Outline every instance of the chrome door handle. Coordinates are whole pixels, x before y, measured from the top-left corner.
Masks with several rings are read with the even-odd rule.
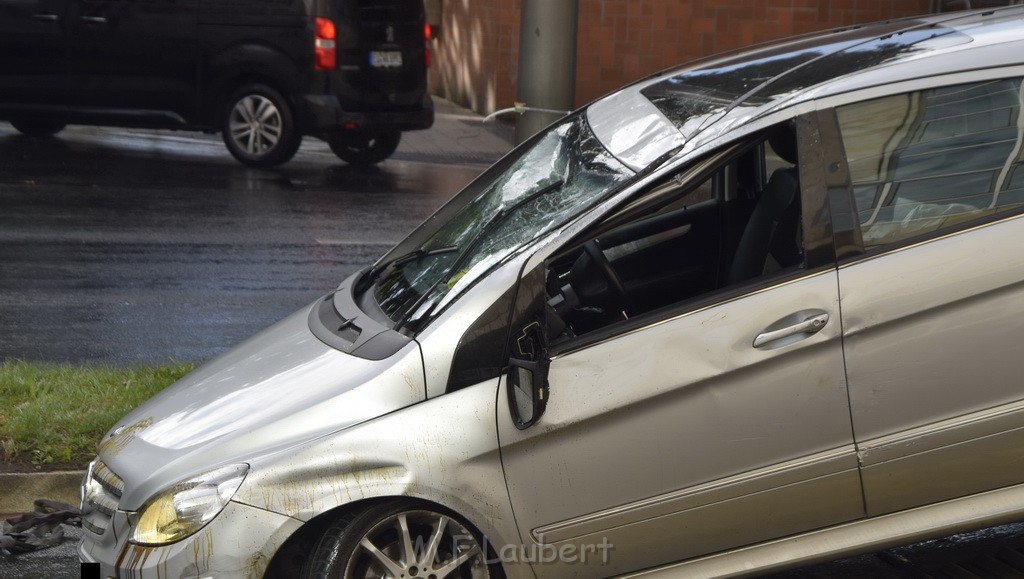
[[[789,337],[801,334],[805,334],[809,336],[823,329],[830,319],[828,313],[819,313],[792,325],[779,329],[760,333],[754,340],[753,347],[759,348],[769,343]]]
[[[43,13],[41,14],[35,14],[34,17],[35,20],[45,22],[55,22],[59,20],[59,16],[52,14]]]
[[[79,20],[92,24],[103,24],[107,23],[107,19],[105,17],[83,16]]]

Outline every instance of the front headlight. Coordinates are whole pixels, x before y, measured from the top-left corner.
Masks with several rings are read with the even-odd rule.
[[[222,467],[179,483],[151,499],[142,509],[133,530],[130,541],[138,545],[153,546],[164,545],[185,539],[201,529],[222,511],[242,483],[250,467],[246,464],[237,464]]]

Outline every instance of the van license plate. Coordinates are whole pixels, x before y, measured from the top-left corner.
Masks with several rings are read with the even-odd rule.
[[[401,67],[403,64],[402,53],[399,51],[370,51],[370,63],[372,67],[382,68]]]

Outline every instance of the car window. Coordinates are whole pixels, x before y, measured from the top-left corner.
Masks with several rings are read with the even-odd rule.
[[[546,281],[549,338],[572,339],[632,318],[649,316],[652,312],[677,312],[683,303],[715,298],[717,291],[804,269],[801,208],[794,125],[786,122],[754,138],[710,168],[694,175],[692,166],[651,186],[598,226],[592,235],[549,260]]]
[[[865,248],[870,248],[953,227],[977,218],[1020,209],[1024,203],[1024,161],[1024,122],[1021,117],[1021,79],[1002,79],[926,90],[891,96],[837,108]]]

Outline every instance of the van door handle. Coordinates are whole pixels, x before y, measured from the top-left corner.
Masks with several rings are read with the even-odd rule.
[[[819,331],[825,327],[829,320],[829,313],[822,312],[818,313],[813,313],[801,321],[781,328],[763,332],[757,335],[753,343],[753,347],[760,348],[768,344],[793,336],[804,334],[804,337],[808,337]]]
[[[104,17],[86,16],[82,16],[79,20],[92,24],[106,24],[108,20]]]
[[[35,14],[34,17],[35,20],[45,22],[55,22],[59,20],[59,16],[55,14],[41,13],[43,14]]]

